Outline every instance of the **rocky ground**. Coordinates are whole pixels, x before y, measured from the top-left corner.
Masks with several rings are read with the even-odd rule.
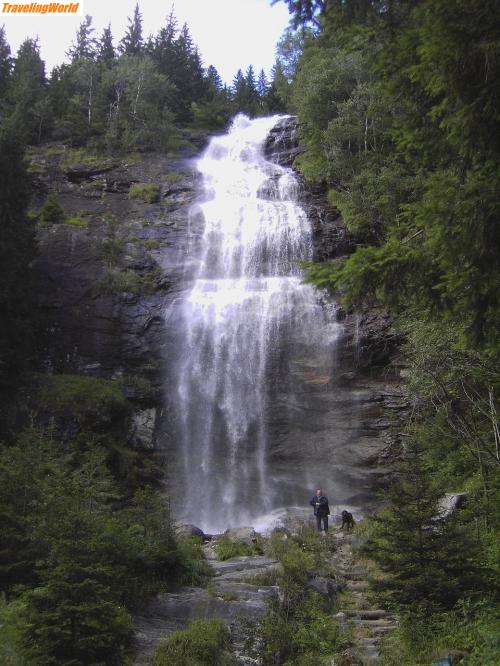
[[[278,582],[283,568],[278,561],[261,555],[241,556],[222,561],[217,558],[217,536],[204,544],[204,552],[214,574],[206,588],[186,587],[172,593],[158,595],[135,620],[136,632],[136,666],[148,666],[157,642],[175,630],[187,628],[191,620],[198,618],[220,618],[231,628],[233,647],[238,663],[257,666],[260,662],[249,650],[249,644],[255,643],[259,622],[269,610],[269,602],[280,599],[282,595]],[[364,538],[358,534],[342,531],[338,525],[331,529],[327,538],[335,544],[328,563],[329,575],[310,572],[306,587],[317,592],[334,603],[332,613],[336,619],[352,637],[352,646],[342,654],[342,664],[353,666],[366,666],[379,662],[379,645],[385,635],[397,627],[397,619],[369,602],[367,572],[356,553]],[[252,528],[239,528],[228,531],[237,540],[241,537],[251,544],[257,538]],[[260,544],[265,545],[265,538],[260,537]],[[334,658],[330,666],[337,664]],[[319,541],[326,537],[318,536]]]
[[[282,568],[278,561],[261,555],[240,556],[221,561],[216,556],[215,539],[205,544],[204,552],[213,572],[213,576],[206,588],[187,587],[173,593],[158,595],[135,620],[137,656],[135,664],[142,666],[148,664],[155,646],[161,638],[178,629],[186,629],[192,619],[199,618],[219,618],[228,624],[231,629],[234,650],[241,664],[259,663],[245,652],[245,642],[256,623],[267,613],[269,600],[279,596],[279,586],[267,583],[266,579],[273,580]],[[254,535],[253,529],[248,527],[248,532]]]

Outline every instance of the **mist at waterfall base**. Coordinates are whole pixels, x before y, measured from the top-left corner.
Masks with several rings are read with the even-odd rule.
[[[300,262],[313,258],[312,228],[298,200],[298,182],[292,170],[270,162],[264,156],[264,143],[270,131],[284,119],[280,116],[252,119],[238,114],[227,134],[213,137],[196,166],[202,178],[203,194],[190,213],[199,223],[197,263],[189,285],[176,301],[176,326],[175,357],[168,382],[170,397],[168,408],[172,421],[169,454],[168,482],[173,513],[178,521],[196,524],[206,532],[218,533],[231,526],[252,525],[259,529],[278,521],[288,507],[305,506],[316,487],[333,488],[336,482],[336,461],[317,450],[314,435],[314,411],[305,413],[300,396],[306,390],[320,393],[335,373],[335,347],[342,330],[336,316],[335,306],[313,287],[303,283]],[[304,430],[303,445],[289,453],[286,445],[287,433],[305,420],[312,421]]]

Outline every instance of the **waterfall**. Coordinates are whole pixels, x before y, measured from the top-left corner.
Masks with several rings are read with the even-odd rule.
[[[227,134],[213,137],[196,167],[202,176],[204,195],[198,209],[204,219],[199,260],[191,289],[182,300],[178,317],[177,361],[170,384],[170,409],[176,420],[174,449],[176,489],[172,496],[173,511],[180,520],[197,524],[207,531],[220,531],[231,525],[251,524],[256,517],[273,511],[300,496],[295,489],[299,480],[302,495],[316,481],[317,471],[285,469],[280,462],[278,453],[273,449],[273,430],[278,427],[286,431],[294,400],[296,368],[317,387],[328,383],[333,371],[335,342],[341,330],[335,319],[334,306],[326,302],[320,292],[302,282],[300,261],[313,259],[312,231],[307,216],[297,201],[298,183],[293,171],[265,160],[263,145],[269,132],[283,116],[253,119],[238,114]]]

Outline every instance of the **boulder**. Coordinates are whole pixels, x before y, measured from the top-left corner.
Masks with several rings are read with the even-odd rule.
[[[154,448],[155,443],[154,438],[154,434],[157,414],[155,408],[151,408],[136,412],[133,417],[133,423],[131,441],[134,446],[145,449],[149,449]]]
[[[452,515],[458,509],[462,508],[467,499],[468,493],[464,492],[457,493],[445,493],[441,498],[438,504],[438,514],[437,518],[441,519],[445,519]]]
[[[328,578],[323,576],[318,576],[313,578],[306,583],[306,588],[313,590],[317,592],[322,596],[331,599],[340,591],[342,590],[343,586],[339,583]]]
[[[192,537],[198,537],[204,539],[205,535],[202,529],[194,525],[190,524],[182,524],[177,526],[177,534],[181,536]]]
[[[241,527],[237,528],[229,528],[224,532],[224,536],[230,539],[231,541],[247,543],[247,544],[252,545],[256,540],[256,533],[253,527]]]

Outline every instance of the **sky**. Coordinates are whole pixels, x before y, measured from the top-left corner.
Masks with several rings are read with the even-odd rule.
[[[275,47],[289,20],[287,5],[282,1],[271,7],[271,0],[174,0],[174,13],[181,26],[185,21],[188,25],[194,42],[198,47],[205,66],[214,65],[223,79],[230,84],[238,68],[246,69],[251,63],[257,73],[263,68],[268,74],[275,60]],[[47,74],[54,66],[66,61],[65,53],[73,40],[82,16],[19,15],[15,16],[0,14],[0,25],[4,24],[8,41],[14,55],[24,38],[39,36],[42,57],[46,63]],[[132,16],[136,0],[83,0],[83,14],[91,14],[97,35],[110,21],[115,43],[123,36],[127,23],[127,17]],[[155,34],[163,24],[172,7],[172,1],[138,0],[143,19],[143,35]],[[30,0],[9,0],[13,3],[27,2]],[[48,0],[36,0],[41,4]]]

